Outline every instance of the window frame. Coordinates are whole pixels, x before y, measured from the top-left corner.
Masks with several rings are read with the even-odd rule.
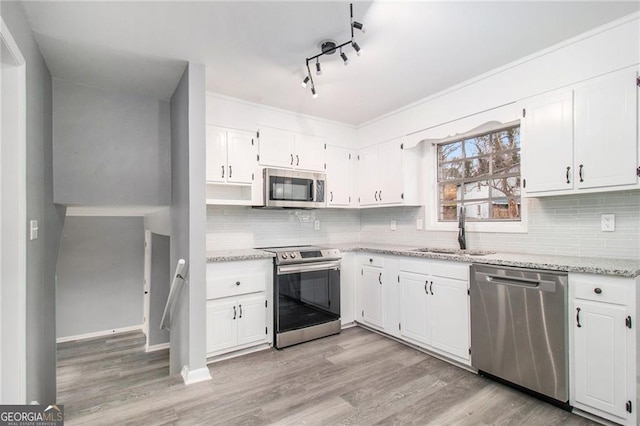
[[[483,203],[487,203],[488,217],[478,219],[467,217],[466,222],[521,222],[522,193],[521,182],[521,154],[522,150],[520,128],[520,122],[505,127],[486,130],[475,135],[466,135],[444,142],[436,143],[436,186],[438,209],[438,222],[458,222],[457,213],[460,205],[464,205],[468,208],[475,204],[479,206]],[[518,134],[518,148],[507,149],[501,152],[492,149],[487,153],[475,152],[467,152],[468,143],[477,138],[488,136],[495,137],[500,133],[517,128]],[[460,170],[466,170],[468,165],[476,161],[481,164],[485,161],[488,168],[485,174],[479,176],[440,180],[442,176],[442,171],[446,169],[449,164]],[[493,212],[497,200],[512,200],[518,200],[518,218],[495,218]],[[503,179],[511,179],[516,178],[520,183],[518,187],[520,193],[516,196],[509,196],[504,193],[499,195],[500,190],[494,187],[490,182]],[[507,156],[516,154],[520,157],[520,161],[517,165],[517,172],[513,171],[513,166],[501,173],[495,173],[496,158],[500,158],[500,154]],[[448,185],[456,186],[456,196],[455,201],[456,219],[442,219],[443,209],[453,205],[443,197]],[[458,144],[460,151],[461,157],[441,162],[440,152],[443,146]],[[480,188],[483,181],[487,189],[486,194],[475,198],[471,195],[466,199],[467,188],[476,186]],[[489,146],[493,149],[493,140]]]
[[[438,146],[447,143],[463,140],[513,127],[520,126],[520,153],[522,157],[523,147],[525,137],[520,119],[507,122],[488,122],[484,125],[479,126],[470,131],[439,139],[427,139],[422,141],[422,156],[425,173],[423,178],[425,207],[424,212],[425,218],[424,229],[428,231],[457,231],[457,221],[439,221],[439,208],[438,157]],[[528,200],[521,189],[520,202],[520,220],[513,220],[465,221],[466,232],[513,233],[528,233]],[[521,156],[520,176],[522,180],[522,160]]]

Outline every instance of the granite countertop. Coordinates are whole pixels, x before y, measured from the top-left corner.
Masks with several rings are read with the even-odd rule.
[[[519,253],[497,252],[480,256],[456,253],[451,254],[447,253],[421,252],[414,251],[423,247],[367,243],[330,244],[335,247],[344,252],[363,252],[431,259],[448,260],[471,263],[540,269],[567,272],[596,274],[634,278],[640,275],[640,260],[630,259],[603,258]],[[241,249],[234,250],[208,251],[206,261],[209,263],[223,261],[235,261],[272,258],[275,254],[257,249]]]
[[[206,258],[207,263],[226,261],[235,261],[261,259],[269,259],[275,257],[274,253],[267,252],[263,250],[255,249],[237,249],[233,250],[229,250],[207,251]]]
[[[471,263],[539,269],[578,273],[598,274],[633,278],[640,275],[640,260],[631,259],[604,258],[572,256],[499,252],[478,256],[459,254],[449,254],[413,251],[422,247],[389,245],[370,243],[337,244],[336,247],[345,252],[354,251],[434,259],[459,261]]]

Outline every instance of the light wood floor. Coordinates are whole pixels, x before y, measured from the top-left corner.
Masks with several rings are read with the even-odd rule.
[[[260,425],[267,424],[290,425],[379,424],[488,425],[590,425],[594,423],[474,374],[356,326],[337,335],[278,351],[268,350],[209,365],[213,380],[185,387],[179,375],[168,376],[168,350],[148,354],[144,352],[144,336],[137,332],[58,345],[58,403],[65,404],[66,424],[151,425],[169,424],[192,425]]]

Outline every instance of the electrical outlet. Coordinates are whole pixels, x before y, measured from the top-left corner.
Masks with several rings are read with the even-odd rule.
[[[601,231],[606,232],[614,232],[615,230],[615,215],[613,214],[602,214],[601,217]]]
[[[396,221],[397,220],[391,220],[390,227],[391,230],[394,231],[395,231],[397,226]]]
[[[423,220],[422,218],[418,218],[417,220],[416,218],[416,230],[422,230],[423,228]]]
[[[320,231],[320,222],[319,220],[315,220],[314,223],[314,230],[318,231],[319,229]]]

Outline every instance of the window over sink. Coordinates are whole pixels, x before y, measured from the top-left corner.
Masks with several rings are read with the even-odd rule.
[[[521,160],[520,137],[520,125],[518,124],[438,144],[437,153],[438,222],[456,222],[461,208],[465,207],[465,219],[469,222],[520,222],[522,217],[521,204],[521,183],[520,168]]]

